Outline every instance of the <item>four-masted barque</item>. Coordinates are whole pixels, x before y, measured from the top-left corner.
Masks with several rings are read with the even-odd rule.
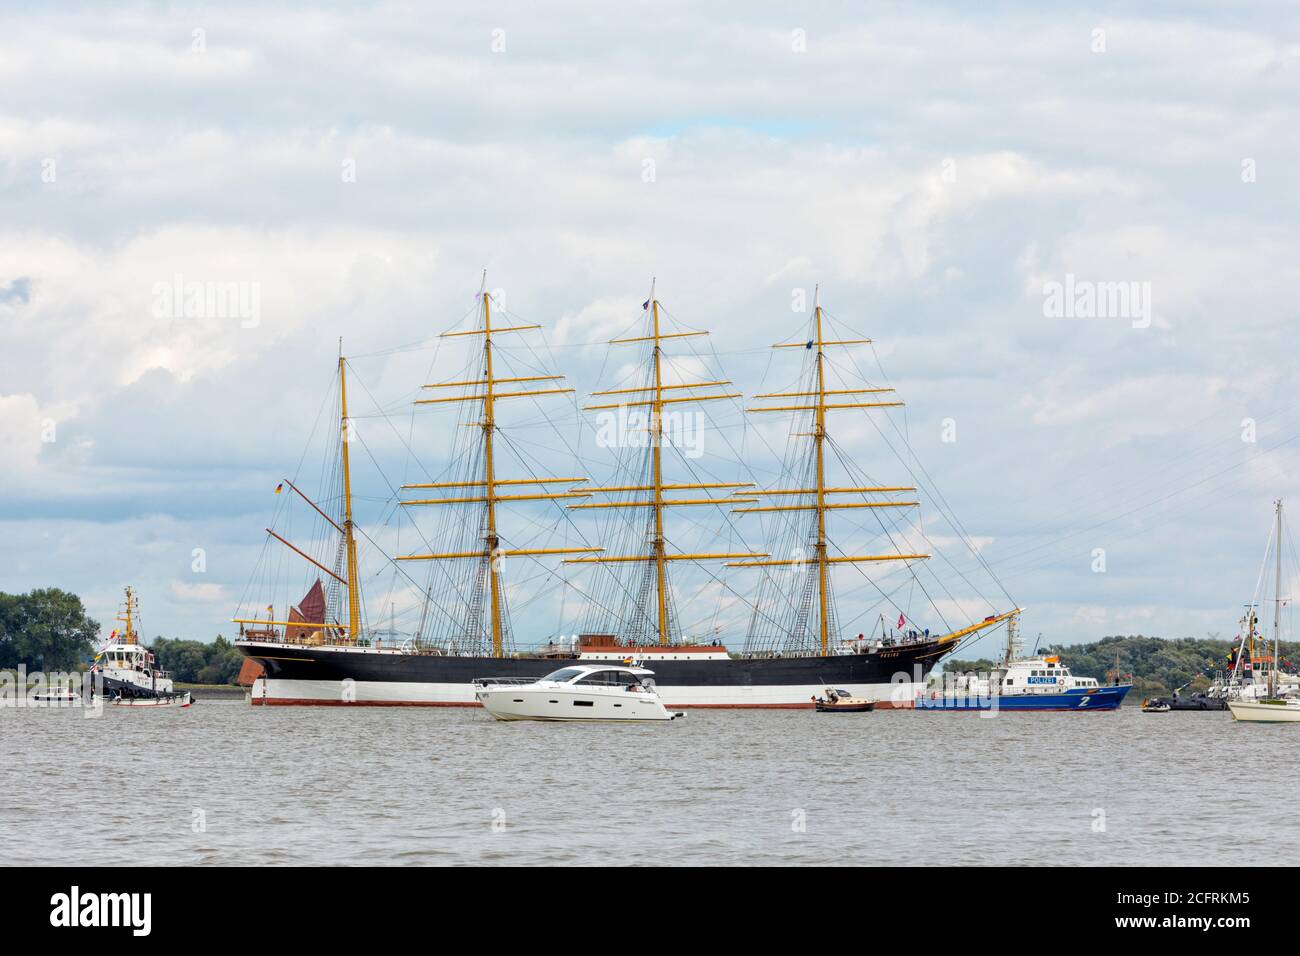
[[[788,413],[795,418],[783,487],[757,488],[757,482],[683,481],[670,474],[665,416],[676,408],[741,397],[729,380],[669,381],[670,349],[707,331],[666,330],[652,285],[639,334],[611,340],[610,347],[641,346],[644,361],[635,364],[634,384],[596,391],[588,412],[638,411],[645,438],[619,459],[625,477],[597,487],[584,477],[506,474],[499,448],[501,406],[511,400],[572,393],[558,374],[502,375],[497,337],[528,334],[538,325],[494,323],[493,297],[486,290],[478,295],[476,327],[443,333],[443,338],[473,337],[482,345],[469,377],[423,386],[434,394],[418,404],[468,407],[466,442],[452,442],[462,467],[453,479],[403,485],[399,510],[434,508],[456,512],[426,539],[444,546],[392,557],[396,567],[431,567],[422,621],[439,616],[450,622],[439,642],[416,635],[400,643],[363,627],[348,445],[345,359],[339,358],[338,514],[331,514],[285,479],[337,539],[323,561],[270,528],[267,536],[324,574],[285,616],[236,617],[242,631],[235,646],[262,669],[249,698],[256,704],[473,705],[476,678],[540,678],[567,660],[641,662],[654,670],[660,694],[668,707],[808,707],[828,685],[887,706],[910,707],[932,667],[964,638],[998,625],[1019,612],[1015,608],[955,629],[925,629],[901,615],[894,629],[881,613],[878,632],[846,639],[838,622],[834,585],[836,570],[855,571],[868,588],[866,569],[882,565],[911,570],[930,555],[891,545],[907,536],[907,522],[880,520],[881,536],[892,546],[877,553],[842,552],[829,533],[832,517],[848,510],[867,515],[903,514],[918,507],[912,486],[875,484],[840,455],[849,484],[832,479],[831,414],[899,406],[888,387],[839,388],[830,380],[828,351],[863,344],[869,340],[824,337],[823,308],[816,301],[807,336],[774,348],[802,350],[805,372],[793,389],[759,395],[753,414]],[[587,571],[613,583],[578,592],[604,596],[587,604],[589,626],[573,640],[520,651],[514,645],[506,570],[516,558],[549,563],[548,575]],[[760,575],[748,635],[705,642],[684,636],[670,569],[681,564],[736,569],[737,576]],[[689,551],[677,548],[667,522],[677,508],[710,509],[727,521],[755,514],[772,523],[763,549]],[[502,532],[503,511],[518,502],[549,502],[562,511],[582,546],[540,547],[509,546]],[[622,515],[625,547],[613,554],[582,532],[576,522],[610,514]],[[433,579],[449,582],[434,599]]]

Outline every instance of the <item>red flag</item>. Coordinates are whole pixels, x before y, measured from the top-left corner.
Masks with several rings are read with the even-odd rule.
[[[905,621],[904,615],[900,611],[900,615],[896,626],[900,629],[904,627]]]

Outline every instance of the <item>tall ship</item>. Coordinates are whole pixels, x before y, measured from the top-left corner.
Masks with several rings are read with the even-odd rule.
[[[336,449],[327,456],[323,494],[309,496],[290,478],[281,484],[322,534],[314,547],[271,527],[251,594],[286,557],[304,565],[306,596],[277,615],[274,603],[235,618],[241,629],[235,646],[261,669],[249,693],[253,704],[424,705],[475,706],[475,680],[536,680],[570,660],[652,667],[666,707],[810,707],[829,686],[888,707],[912,707],[932,667],[958,645],[1010,620],[1020,609],[1000,610],[981,597],[989,612],[953,628],[919,574],[932,554],[909,544],[921,535],[916,484],[879,484],[834,440],[832,417],[901,407],[890,386],[844,380],[857,369],[852,350],[871,341],[835,333],[817,297],[808,323],[776,353],[801,355],[802,367],[794,384],[754,396],[753,416],[788,415],[793,419],[777,486],[709,474],[682,435],[682,413],[699,429],[704,407],[741,398],[721,372],[698,376],[716,356],[675,352],[709,333],[669,322],[653,287],[629,333],[607,341],[620,378],[580,410],[597,415],[615,478],[599,485],[584,476],[538,473],[544,460],[581,460],[557,415],[543,410],[541,401],[575,393],[533,355],[522,359],[517,341],[541,326],[499,317],[491,292],[478,293],[472,327],[443,332],[439,339],[468,339],[477,343],[460,376],[428,383],[416,406],[463,409],[456,429],[442,432],[445,466],[428,480],[401,484],[388,517],[434,511],[433,526],[413,524],[421,547],[384,556],[394,582],[415,608],[406,630],[365,626],[358,540],[375,541],[354,521],[346,358],[338,357]],[[540,592],[584,624],[572,635],[545,632],[533,607]],[[832,523],[852,515],[862,536],[869,521],[881,548],[845,550],[831,534]],[[840,623],[836,587],[841,573],[872,601],[849,622]],[[679,569],[694,570],[704,583],[684,598],[673,582]],[[742,612],[749,626],[699,630],[724,607],[733,623]],[[928,616],[918,623],[905,605],[915,593],[927,596]],[[544,455],[537,433],[548,424],[559,433]],[[531,647],[515,644],[519,621],[534,631]],[[515,428],[507,408],[532,407]],[[680,546],[703,527],[704,548]],[[534,598],[519,598],[524,583],[532,583]],[[685,513],[710,514],[711,520],[677,518]],[[867,612],[872,625],[852,632]]]

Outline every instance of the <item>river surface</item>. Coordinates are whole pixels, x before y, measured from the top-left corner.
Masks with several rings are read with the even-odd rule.
[[[499,723],[478,709],[249,707],[241,700],[201,700],[189,711],[107,711],[90,720],[80,710],[0,709],[0,736],[10,760],[0,792],[0,823],[6,864],[730,864],[1192,864],[1236,859],[1300,864],[1300,817],[1295,806],[1300,726],[1235,724],[1227,713],[1142,714],[1134,705],[1109,714],[1003,714],[890,712],[826,715],[803,711],[692,711],[684,720],[650,725]]]

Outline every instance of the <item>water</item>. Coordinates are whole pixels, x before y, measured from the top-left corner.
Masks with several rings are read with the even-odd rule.
[[[96,720],[68,710],[0,709],[0,734],[11,759],[0,795],[6,864],[64,863],[223,864],[624,864],[1178,864],[1222,862],[1228,845],[1234,858],[1300,864],[1300,822],[1291,807],[1300,727],[1235,724],[1227,713],[1143,715],[1135,706],[1110,714],[922,714],[909,711],[827,716],[801,711],[693,711],[684,720],[654,725],[498,723],[479,710],[404,708],[253,708],[240,701],[210,700],[185,711],[106,712]]]

